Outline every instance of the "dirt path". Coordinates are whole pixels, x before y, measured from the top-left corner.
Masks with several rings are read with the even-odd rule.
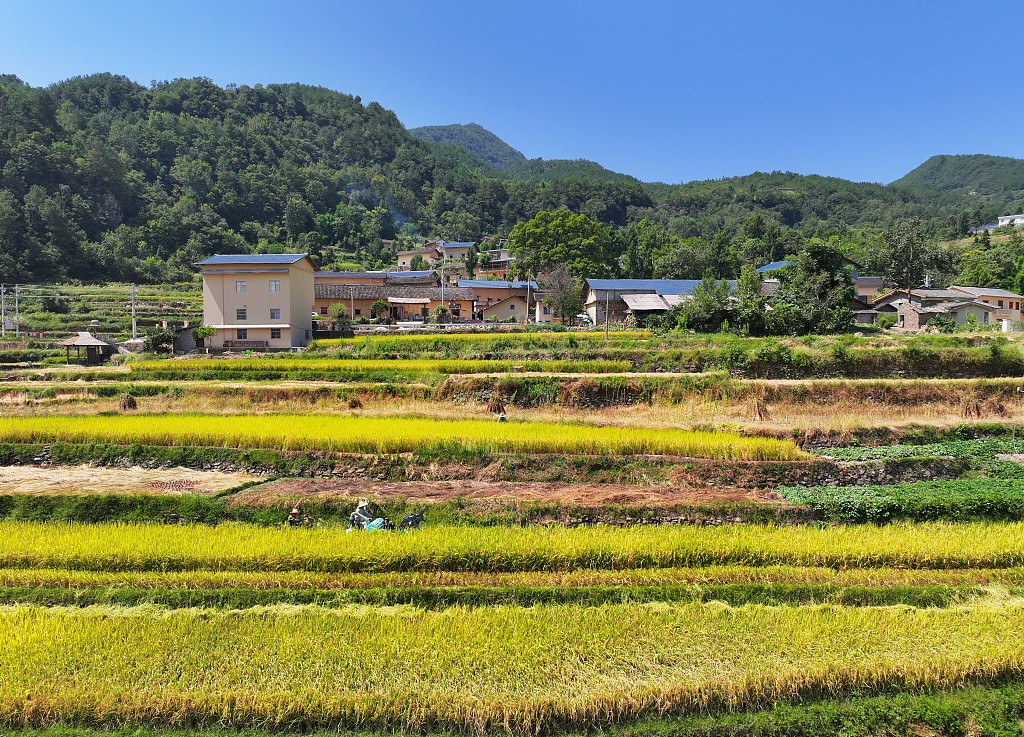
[[[55,466],[51,467],[25,466],[0,467],[0,493],[49,494],[214,494],[261,478],[250,474],[195,470],[187,468],[109,468],[84,465],[80,466]]]
[[[402,501],[417,504],[441,503],[457,499],[517,501],[522,502],[557,502],[569,505],[633,504],[656,507],[689,504],[740,502],[782,505],[786,503],[778,494],[766,490],[734,489],[702,489],[605,484],[572,485],[543,482],[440,481],[434,482],[371,482],[349,479],[283,479],[248,488],[232,497],[232,504],[278,504],[284,500],[320,501],[366,498]]]

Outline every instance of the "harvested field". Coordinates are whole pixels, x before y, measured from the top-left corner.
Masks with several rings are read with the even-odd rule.
[[[195,470],[187,468],[112,468],[83,465],[50,467],[26,466],[0,466],[0,493],[17,493],[47,495],[88,494],[214,494],[260,479],[251,474]]]
[[[411,504],[425,504],[449,502],[460,499],[479,501],[517,501],[527,503],[554,503],[585,506],[626,504],[659,507],[687,504],[734,502],[760,503],[786,505],[785,499],[776,493],[761,489],[713,488],[687,488],[665,485],[585,484],[568,484],[537,482],[510,482],[473,480],[449,481],[370,482],[359,479],[320,479],[288,478],[270,482],[241,491],[230,499],[233,504],[279,505],[284,501],[304,501],[319,502],[370,497],[384,501],[399,501]]]

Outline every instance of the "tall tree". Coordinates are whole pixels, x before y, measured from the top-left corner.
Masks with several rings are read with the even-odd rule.
[[[674,239],[671,234],[655,225],[649,220],[645,218],[624,229],[625,250],[621,260],[621,275],[625,278],[636,278],[645,279],[654,277],[654,267],[655,261]]]
[[[733,309],[734,315],[733,323],[736,329],[743,334],[756,336],[763,334],[765,327],[766,300],[762,290],[763,280],[761,275],[752,264],[745,264],[742,269],[733,294],[736,301]]]
[[[557,265],[561,265],[578,278],[610,276],[610,265],[618,255],[613,252],[613,238],[608,228],[584,215],[562,209],[553,211],[542,211],[528,221],[515,225],[508,238],[508,250],[516,256],[516,273],[520,276],[549,272]]]
[[[778,271],[780,283],[775,299],[776,307],[786,314],[798,316],[799,324],[791,326],[799,333],[834,333],[848,329],[852,323],[853,315],[849,305],[855,294],[847,262],[837,248],[812,238],[793,260],[794,264]]]
[[[873,269],[899,290],[908,291],[923,284],[927,275],[933,277],[948,271],[953,256],[928,240],[920,220],[901,220],[886,230],[883,236],[882,247],[875,252],[870,264]]]

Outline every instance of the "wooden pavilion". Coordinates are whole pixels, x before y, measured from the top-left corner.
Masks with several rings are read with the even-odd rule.
[[[108,342],[97,337],[89,332],[81,331],[74,336],[60,343],[67,351],[67,362],[71,364],[70,353],[72,347],[76,348],[76,363],[88,365],[101,363],[110,355],[116,351],[115,346]],[[85,356],[81,355],[83,347],[85,351]]]

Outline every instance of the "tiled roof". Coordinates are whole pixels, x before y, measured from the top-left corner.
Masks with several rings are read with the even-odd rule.
[[[314,273],[314,278],[334,278],[357,279],[378,279],[385,278],[385,272],[366,272],[344,271],[340,272],[328,271],[318,271]]]
[[[200,266],[209,265],[261,264],[292,264],[309,257],[308,252],[299,254],[236,254],[214,255],[195,264]]]
[[[441,288],[433,286],[407,285],[350,285],[314,284],[314,299],[333,299],[386,300],[390,297],[401,298],[428,298],[436,301],[441,299]],[[444,300],[476,301],[476,295],[471,289],[448,287],[444,291]]]
[[[995,288],[987,288],[966,286],[952,285],[949,290],[963,292],[976,297],[984,296],[999,297],[1024,300],[1024,296],[1007,290]]]

